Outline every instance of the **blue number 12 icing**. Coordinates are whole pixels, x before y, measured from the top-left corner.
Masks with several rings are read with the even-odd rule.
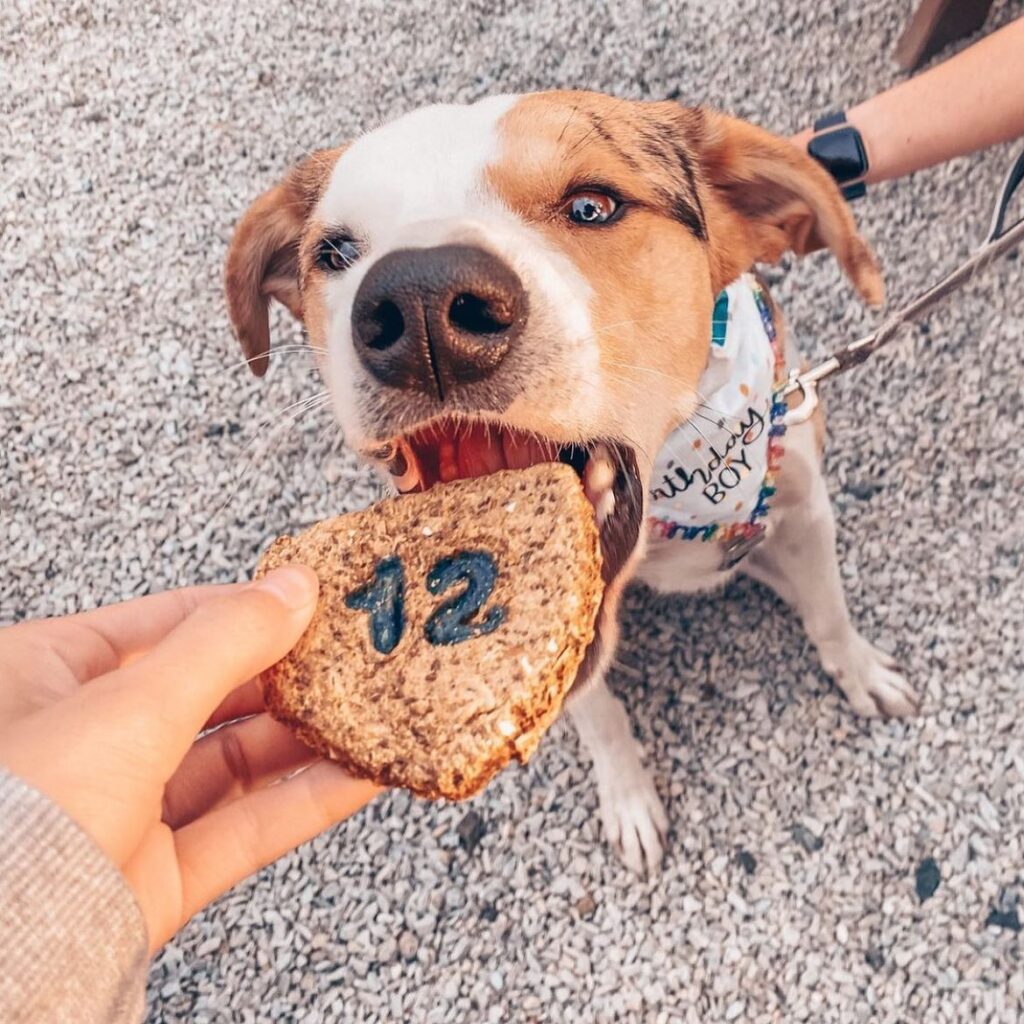
[[[467,584],[462,593],[439,606],[425,623],[424,631],[428,642],[434,645],[451,645],[491,633],[505,621],[507,610],[504,606],[493,606],[478,622],[467,621],[477,614],[492,593],[498,576],[498,567],[492,554],[482,551],[465,551],[441,559],[433,565],[426,579],[426,587],[431,594],[438,595],[463,582]],[[344,604],[351,609],[368,613],[371,641],[376,651],[386,655],[392,653],[401,640],[405,629],[405,578],[401,559],[395,554],[376,563],[373,580],[346,596]]]

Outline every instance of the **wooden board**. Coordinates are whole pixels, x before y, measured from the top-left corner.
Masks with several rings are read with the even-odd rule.
[[[903,70],[914,70],[950,43],[982,27],[994,0],[922,0],[896,46],[896,60]]]

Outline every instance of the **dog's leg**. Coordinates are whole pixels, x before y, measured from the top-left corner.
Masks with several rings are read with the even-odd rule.
[[[890,657],[872,646],[851,624],[844,596],[835,546],[835,521],[814,444],[807,444],[812,431],[799,428],[787,434],[786,459],[798,463],[783,466],[790,479],[788,499],[792,499],[794,481],[800,498],[784,507],[770,536],[741,563],[742,571],[771,587],[798,612],[825,668],[857,712],[866,715],[909,716],[918,712],[919,700]]]
[[[642,763],[642,750],[635,738],[624,706],[610,691],[601,676],[591,680],[581,694],[571,697],[567,708],[582,741],[592,757],[597,781],[601,816],[606,836],[626,866],[639,874],[655,875],[659,871],[666,842],[667,817],[652,780]]]

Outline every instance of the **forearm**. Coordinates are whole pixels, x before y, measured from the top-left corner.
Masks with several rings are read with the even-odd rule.
[[[869,169],[865,181],[872,183],[894,178],[931,165],[1024,135],[1024,18],[1018,19],[943,63],[847,110],[847,121],[859,130],[867,150]],[[793,140],[803,147],[811,133],[806,131]]]
[[[0,964],[0,1019],[7,1024],[49,1024],[69,1020],[130,1024],[142,1018],[147,946],[144,922],[131,894],[115,867],[69,817],[41,794],[0,768]]]

